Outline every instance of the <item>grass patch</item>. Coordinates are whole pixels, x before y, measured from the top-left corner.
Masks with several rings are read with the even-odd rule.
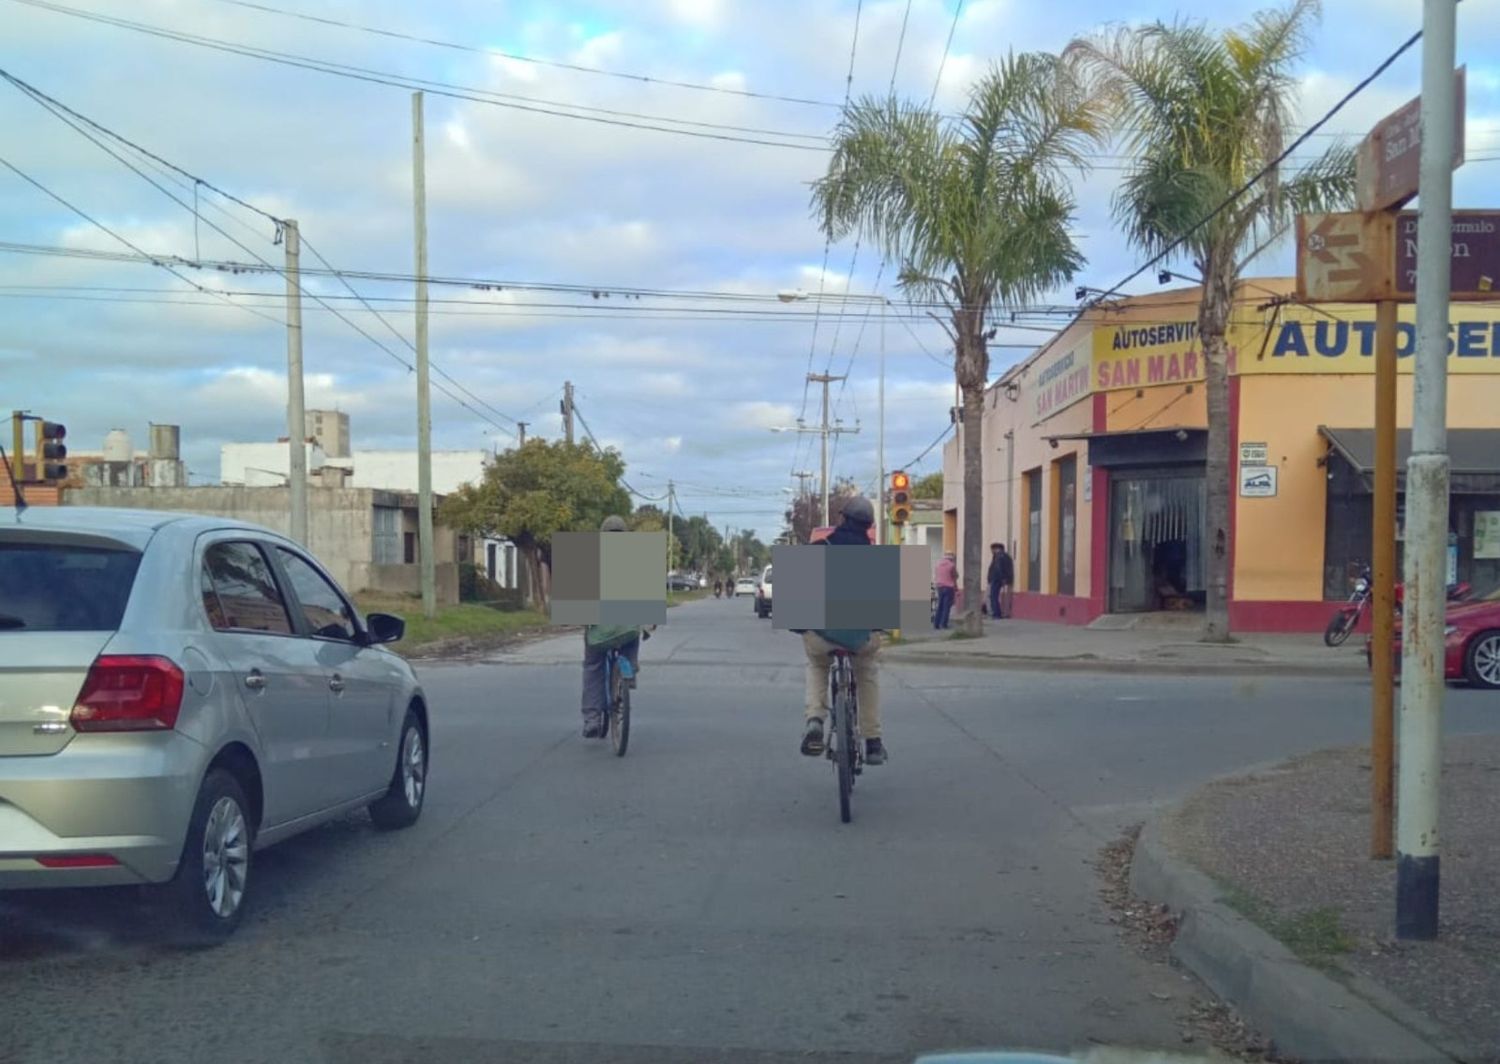
[[[545,616],[533,610],[500,610],[485,605],[470,603],[439,607],[436,617],[429,619],[423,615],[420,597],[416,596],[373,593],[362,593],[354,597],[360,611],[390,613],[402,617],[406,623],[406,634],[402,641],[390,646],[399,653],[407,654],[446,640],[464,638],[479,639],[504,635],[545,626],[548,622]]]
[[[1353,950],[1356,941],[1341,924],[1341,910],[1330,905],[1283,916],[1267,903],[1244,889],[1220,882],[1223,892],[1221,898],[1225,903],[1282,942],[1304,963],[1321,968],[1333,967],[1333,958]]]
[[[685,602],[700,600],[705,598],[712,594],[712,588],[699,588],[687,591],[668,591],[667,596],[667,606],[671,607],[679,605]]]

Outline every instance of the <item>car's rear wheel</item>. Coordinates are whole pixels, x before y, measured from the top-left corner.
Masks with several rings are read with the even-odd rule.
[[[428,761],[426,738],[416,713],[408,708],[402,728],[396,765],[387,793],[369,806],[370,815],[376,827],[388,830],[409,827],[418,820],[424,803],[427,777]]]
[[[250,880],[253,856],[253,828],[245,793],[237,779],[225,769],[215,768],[205,777],[194,807],[178,869],[165,891],[174,921],[174,936],[184,945],[213,945],[232,935],[242,918]]]
[[[1500,690],[1500,629],[1478,633],[1470,642],[1465,655],[1465,673],[1468,680],[1473,686]]]

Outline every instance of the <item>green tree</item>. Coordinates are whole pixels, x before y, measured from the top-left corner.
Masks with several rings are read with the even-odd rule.
[[[1203,639],[1222,642],[1229,638],[1228,597],[1231,504],[1227,327],[1241,273],[1255,256],[1282,236],[1297,212],[1340,209],[1352,201],[1354,186],[1353,148],[1335,143],[1318,158],[1287,173],[1276,167],[1258,184],[1220,210],[1231,195],[1284,152],[1298,87],[1293,72],[1320,12],[1320,0],[1297,0],[1283,8],[1263,10],[1241,27],[1217,32],[1197,22],[1156,23],[1123,28],[1072,43],[1064,54],[1110,108],[1113,127],[1131,161],[1112,207],[1130,243],[1152,257],[1170,250],[1189,259],[1203,280],[1196,321],[1204,360],[1207,414],[1206,513],[1207,605]]]
[[[590,443],[572,444],[535,438],[524,445],[497,455],[478,484],[464,485],[444,501],[441,517],[445,524],[469,534],[507,538],[515,543],[527,565],[531,604],[545,610],[547,597],[543,570],[551,565],[551,538],[556,532],[596,530],[607,515],[630,513],[630,498],[620,481],[626,467],[621,456],[613,450],[598,451]]]
[[[940,471],[936,471],[913,481],[911,487],[911,496],[915,499],[942,499],[944,490],[944,474]]]
[[[1068,230],[1075,208],[1066,170],[1084,168],[1089,150],[1102,143],[1104,111],[1056,56],[1029,53],[1007,56],[976,82],[963,114],[952,120],[929,107],[869,97],[846,109],[833,138],[833,154],[826,175],[813,184],[813,205],[825,233],[836,240],[856,231],[900,265],[899,284],[912,297],[940,302],[946,309],[945,328],[954,346],[956,380],[963,398],[963,565],[967,631],[978,633],[983,540],[981,425],[994,312],[1028,303],[1072,278],[1084,261]]]
[[[797,495],[785,513],[785,519],[793,534],[793,543],[808,544],[813,529],[838,522],[841,517],[843,505],[848,499],[861,493],[854,480],[845,477],[836,479],[830,489],[829,508],[834,520],[824,521],[821,514],[822,506],[821,493]]]

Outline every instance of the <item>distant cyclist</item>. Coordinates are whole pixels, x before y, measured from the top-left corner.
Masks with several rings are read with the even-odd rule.
[[[808,663],[806,678],[806,726],[799,750],[807,756],[821,756],[825,749],[825,724],[828,714],[830,651],[847,648],[851,653],[856,686],[860,732],[866,739],[865,764],[880,765],[887,761],[887,752],[881,737],[878,670],[879,634],[871,629],[840,629],[802,632]],[[869,531],[874,521],[874,509],[868,498],[857,496],[844,503],[841,521],[823,543],[832,546],[871,546]]]
[[[584,634],[585,642],[582,693],[583,738],[601,738],[604,734],[603,712],[608,695],[605,689],[605,659],[610,648],[620,648],[634,667],[638,664],[640,645],[640,627],[635,625],[623,626],[588,625]],[[600,532],[623,532],[628,530],[624,519],[615,514],[602,521]]]

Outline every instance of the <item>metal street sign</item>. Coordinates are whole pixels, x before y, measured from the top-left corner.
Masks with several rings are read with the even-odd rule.
[[[1302,301],[1347,302],[1377,301],[1394,297],[1391,273],[1393,224],[1389,214],[1342,213],[1310,214],[1297,216],[1297,295]]]
[[[1240,471],[1240,497],[1257,498],[1273,497],[1277,496],[1278,467],[1269,465],[1263,466],[1241,466]]]
[[[1240,465],[1245,466],[1263,466],[1267,464],[1268,458],[1268,445],[1264,442],[1241,442],[1239,446],[1240,450]]]
[[[1361,211],[1372,212],[1401,206],[1418,193],[1421,137],[1420,96],[1380,121],[1359,146],[1356,156],[1356,202]],[[1456,96],[1453,168],[1457,169],[1464,161],[1466,67],[1455,70]]]
[[[1500,296],[1500,211],[1453,210],[1452,221],[1450,286],[1452,300],[1493,300]],[[1418,213],[1402,212],[1397,216],[1394,247],[1395,289],[1397,297],[1410,302],[1416,286]]]

